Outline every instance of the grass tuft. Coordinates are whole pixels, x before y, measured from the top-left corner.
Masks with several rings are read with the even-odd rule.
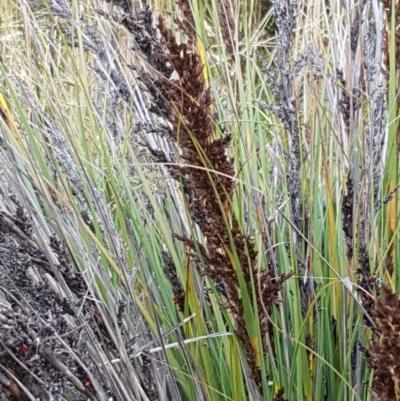
[[[191,0],[135,2],[125,0],[39,1],[32,3],[3,0],[0,9],[0,399],[139,400],[281,400],[395,400],[399,399],[397,311],[399,294],[398,149],[399,1],[358,0],[353,2]]]

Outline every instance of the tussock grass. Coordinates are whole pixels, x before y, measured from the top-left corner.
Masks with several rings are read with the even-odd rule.
[[[395,400],[399,398],[398,343],[399,328],[394,315],[398,302],[398,161],[397,156],[398,74],[396,30],[400,13],[395,2],[370,0],[346,4],[339,2],[188,1],[136,4],[123,0],[71,2],[57,1],[27,3],[7,0],[0,3],[0,161],[0,395],[2,399],[141,400]]]

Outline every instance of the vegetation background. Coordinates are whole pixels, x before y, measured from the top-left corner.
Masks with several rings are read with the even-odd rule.
[[[400,271],[398,150],[400,3],[393,0],[332,1],[194,0],[133,2],[129,0],[1,0],[0,9],[0,399],[4,400],[291,400],[400,400]]]

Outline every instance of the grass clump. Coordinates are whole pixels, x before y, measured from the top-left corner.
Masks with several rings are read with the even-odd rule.
[[[21,3],[9,0],[1,3],[0,166],[0,395],[1,399],[144,400],[397,400],[399,383],[396,311],[399,291],[398,258],[397,57],[396,29],[398,17],[396,2],[359,1],[351,5],[333,2],[314,3],[277,0],[273,2],[193,1],[138,3],[122,0]]]

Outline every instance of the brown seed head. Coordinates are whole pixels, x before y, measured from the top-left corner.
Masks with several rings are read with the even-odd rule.
[[[19,387],[13,382],[11,382],[11,383],[8,387],[8,389],[13,396],[17,398],[20,398],[21,394]]]

